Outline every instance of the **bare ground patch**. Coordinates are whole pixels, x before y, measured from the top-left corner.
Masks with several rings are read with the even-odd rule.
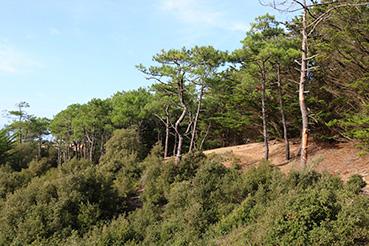
[[[369,184],[369,159],[369,154],[362,155],[362,150],[356,147],[356,143],[351,142],[347,143],[329,144],[318,144],[314,142],[309,145],[309,158],[308,167],[319,172],[327,172],[339,176],[345,181],[351,176],[357,174],[363,176],[364,180]],[[243,168],[246,168],[257,164],[262,160],[263,152],[263,143],[252,143],[248,144],[210,150],[203,152],[207,155],[213,154],[220,155],[225,155],[225,165],[228,166],[233,162],[237,160]],[[284,143],[277,141],[271,141],[270,146],[270,160],[273,165],[278,166],[285,174],[296,168],[299,159],[297,155],[299,144],[297,141],[292,141],[291,148],[292,159],[288,162],[284,159]],[[369,194],[369,185],[363,190]]]

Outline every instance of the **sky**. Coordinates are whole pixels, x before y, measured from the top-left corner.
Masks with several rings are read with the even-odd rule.
[[[8,121],[5,111],[14,109],[17,103],[25,101],[30,104],[29,113],[42,117],[52,117],[72,103],[85,103],[94,98],[108,98],[118,91],[124,91],[149,86],[150,82],[134,67],[139,64],[152,65],[152,56],[164,49],[190,47],[196,45],[211,45],[218,49],[230,51],[240,47],[240,43],[253,20],[257,17],[268,12],[283,18],[282,14],[259,4],[258,0],[89,0],[0,0],[0,128]]]

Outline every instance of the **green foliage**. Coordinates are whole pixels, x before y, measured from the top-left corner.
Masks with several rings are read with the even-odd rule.
[[[17,172],[12,169],[8,166],[1,166],[0,169],[0,198],[5,198],[7,194],[11,194],[12,193],[19,188],[26,184],[31,180],[32,176],[27,172],[22,170],[22,172]]]
[[[58,144],[59,156],[59,162],[62,162],[60,157],[64,156],[63,161],[67,161],[74,157],[87,159],[97,163],[103,152],[105,143],[109,138],[112,131],[112,126],[110,117],[111,111],[111,104],[110,100],[93,99],[86,104],[73,104],[69,106],[64,110],[58,113],[50,123],[50,129]]]
[[[226,168],[215,158],[207,158],[198,152],[185,156],[178,165],[161,159],[161,145],[156,146],[148,157],[140,163],[136,154],[137,132],[133,129],[116,131],[106,145],[107,153],[97,166],[88,161],[83,161],[74,159],[56,168],[49,164],[47,159],[33,162],[19,172],[4,166],[0,168],[1,197],[0,204],[0,244],[73,245],[212,245],[240,245],[251,242],[257,245],[347,245],[365,244],[369,242],[369,221],[368,212],[369,198],[359,193],[364,184],[362,177],[354,176],[344,186],[340,179],[327,175],[309,171],[292,173],[286,176],[266,162],[245,171],[234,168]]]
[[[341,128],[343,130],[343,134],[345,137],[352,138],[359,140],[366,146],[369,146],[369,117],[368,113],[369,107],[367,106],[368,109],[364,111],[364,110],[359,114],[361,115],[347,115],[346,118],[338,120],[337,119],[330,121],[327,125],[331,127],[333,126],[337,126]]]
[[[116,213],[125,207],[124,202],[118,196],[116,190],[113,189],[111,182],[107,181],[96,172],[96,168],[88,162],[72,161],[64,164],[62,167],[53,170],[42,176],[33,178],[29,184],[19,189],[15,192],[7,195],[2,205],[0,225],[2,229],[0,233],[0,241],[4,244],[30,243],[37,239],[55,236],[62,238],[70,235],[73,230],[78,230],[80,234],[86,232],[90,227],[103,220],[112,218]]]
[[[87,245],[97,245],[101,246],[108,245],[135,245],[136,241],[134,240],[135,236],[134,232],[130,226],[129,221],[128,223],[127,219],[122,216],[109,223],[111,224],[100,226],[102,227],[97,227],[88,234],[86,235],[84,240],[88,241]],[[83,241],[80,242],[83,243]]]
[[[252,243],[258,245],[355,245],[359,243],[367,244],[369,239],[367,235],[369,229],[368,210],[362,202],[357,208],[351,209],[349,206],[353,204],[353,199],[364,199],[367,203],[369,198],[362,196],[358,196],[353,193],[347,193],[341,184],[334,179],[326,175],[311,179],[311,174],[308,173],[304,174],[300,174],[300,181],[296,183],[292,183],[288,180],[278,180],[286,185],[289,184],[288,189],[282,190],[277,189],[263,192],[267,197],[264,201],[264,206],[259,206],[261,202],[257,197],[250,196],[236,209],[221,221],[214,230],[213,237],[222,245],[243,245],[239,242],[248,243]],[[357,220],[355,224],[350,217],[357,211]],[[267,194],[274,193],[279,190],[279,193],[271,196]],[[344,224],[344,218],[351,222]],[[219,235],[227,235],[220,238],[219,240]],[[306,182],[309,180],[316,180],[312,182]],[[343,233],[346,229],[349,233]],[[357,229],[357,233],[353,232]],[[351,213],[352,210],[356,211]]]
[[[13,169],[19,171],[23,168],[26,168],[31,161],[37,156],[38,148],[37,143],[33,142],[27,142],[23,143],[19,143],[15,145],[14,146],[12,150],[13,153],[8,163]]]
[[[130,129],[122,129],[114,131],[112,136],[107,142],[105,146],[106,152],[104,156],[102,157],[101,162],[104,163],[117,161],[121,161],[125,157],[130,156],[134,159],[138,158],[140,150],[140,145],[138,133],[136,129],[132,128]]]
[[[113,109],[112,112],[112,120],[113,124],[122,128],[127,128],[136,125],[140,125],[143,120],[147,119],[150,115],[150,111],[148,111],[146,105],[148,105],[152,99],[152,95],[146,89],[140,88],[132,91],[123,92],[119,92],[114,95],[111,100]]]
[[[358,175],[354,175],[350,177],[346,185],[348,190],[356,194],[358,194],[361,190],[363,188],[367,185],[362,176]]]

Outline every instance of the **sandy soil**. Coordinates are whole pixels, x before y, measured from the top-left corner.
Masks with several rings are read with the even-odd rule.
[[[308,167],[320,172],[328,172],[332,174],[341,176],[345,181],[351,176],[355,174],[362,175],[368,185],[369,183],[369,154],[363,155],[363,151],[356,147],[356,143],[339,143],[334,145],[330,144],[323,144],[311,143],[309,147],[309,158]],[[263,143],[252,143],[248,144],[210,150],[203,152],[206,154],[218,154],[227,156],[229,160],[233,159],[237,159],[243,168],[246,168],[258,164],[263,156]],[[292,160],[286,163],[284,156],[284,145],[282,142],[272,141],[270,143],[270,160],[272,164],[279,167],[283,172],[287,173],[291,170],[297,168],[299,160],[297,156],[299,145],[298,141],[291,141],[291,152]],[[369,185],[364,188],[365,193],[369,193]],[[230,165],[231,161],[225,161],[225,166]]]

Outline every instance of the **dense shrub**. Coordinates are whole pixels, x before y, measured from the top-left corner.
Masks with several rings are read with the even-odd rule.
[[[0,166],[0,198],[5,198],[7,194],[11,194],[18,189],[26,185],[31,181],[33,177],[42,176],[48,171],[53,168],[53,164],[49,162],[46,158],[44,158],[38,161],[34,160],[30,162],[28,168],[24,168],[19,171],[15,170],[8,165],[4,166]]]
[[[369,216],[368,197],[356,193],[345,188],[340,180],[327,174],[322,175],[312,172],[293,173],[287,178],[283,177],[279,182],[286,182],[288,189],[274,189],[267,191],[263,188],[267,202],[260,206],[262,202],[256,195],[260,190],[254,196],[250,196],[238,207],[220,222],[214,230],[211,241],[223,245],[242,245],[246,244],[265,245],[365,245],[369,243]],[[269,194],[278,192],[278,196]],[[227,235],[221,237],[218,235]]]
[[[19,245],[23,244],[46,245],[243,245],[363,245],[369,244],[369,198],[359,192],[365,184],[360,176],[353,176],[345,185],[339,178],[311,171],[293,172],[286,176],[266,162],[245,171],[239,169],[237,165],[233,168],[225,168],[217,158],[206,157],[201,154],[186,155],[178,166],[170,160],[162,160],[160,146],[156,146],[148,157],[141,162],[134,155],[134,149],[128,152],[123,142],[120,152],[111,151],[107,147],[107,154],[98,165],[82,160],[73,160],[55,168],[45,159],[33,162],[19,172],[5,166],[0,168],[1,195],[0,206],[0,245]]]
[[[25,143],[19,143],[15,145],[11,151],[12,153],[11,157],[9,157],[8,163],[12,168],[13,169],[19,171],[23,168],[27,168],[29,163],[37,156],[37,143],[31,142],[27,142]]]
[[[351,191],[357,194],[361,191],[361,189],[365,187],[366,185],[365,181],[364,181],[362,176],[358,175],[353,175],[347,182],[347,188]]]
[[[13,193],[7,195],[0,212],[1,217],[0,222],[0,244],[21,243],[30,243],[40,238],[48,238],[56,235],[61,238],[70,235],[74,229],[82,233],[87,232],[91,226],[96,224],[100,221],[110,219],[124,208],[124,203],[119,198],[116,191],[111,187],[113,186],[97,173],[95,167],[86,161],[84,162],[74,160],[66,163],[58,169],[54,169],[41,177],[34,177],[29,184],[23,187],[18,189]]]

